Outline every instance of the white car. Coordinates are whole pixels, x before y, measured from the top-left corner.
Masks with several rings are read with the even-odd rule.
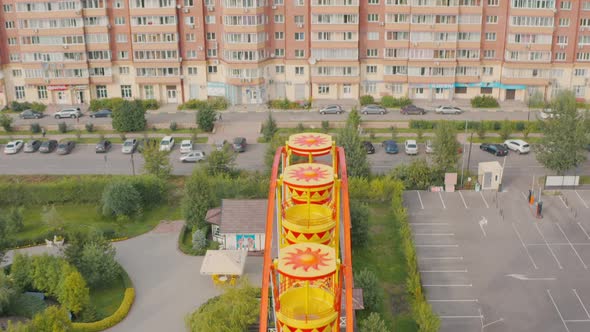
[[[122,153],[126,154],[130,154],[134,153],[137,147],[138,143],[137,139],[126,139],[122,146]]]
[[[519,153],[520,154],[526,154],[530,152],[530,145],[526,142],[522,140],[518,139],[513,139],[511,140],[506,140],[504,143],[505,147],[509,149]]]
[[[460,108],[451,106],[439,106],[435,109],[435,113],[440,114],[460,114],[463,112]]]
[[[556,115],[557,114],[553,113],[552,109],[548,108],[541,110],[540,115],[541,119],[545,120],[550,119],[556,117]]]
[[[434,151],[433,145],[431,140],[427,140],[426,145],[426,150],[425,148],[426,153],[433,153]]]
[[[54,118],[56,119],[67,118],[77,118],[81,116],[82,114],[79,108],[67,108],[59,111],[54,114]]]
[[[409,155],[417,155],[418,153],[418,149],[417,142],[414,140],[406,140],[405,143],[405,153]]]
[[[198,150],[194,150],[196,151],[192,151],[187,154],[183,155],[182,156],[181,154],[180,161],[184,163],[187,162],[197,162],[201,161],[205,159],[205,152]]]
[[[22,140],[14,140],[16,141],[11,141],[7,143],[4,149],[4,153],[7,154],[15,154],[17,153],[22,149],[24,145],[24,141]]]
[[[174,149],[175,142],[173,137],[169,136],[166,136],[161,140],[159,150],[162,151],[172,151],[173,147]]]
[[[181,154],[190,153],[193,149],[193,144],[191,140],[182,140],[180,146],[180,152]]]

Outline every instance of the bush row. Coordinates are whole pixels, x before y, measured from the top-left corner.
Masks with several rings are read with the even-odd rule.
[[[267,107],[271,109],[282,109],[286,110],[291,109],[300,109],[309,108],[311,104],[310,102],[306,100],[300,101],[290,101],[289,99],[286,98],[282,99],[271,100],[267,102]]]
[[[0,190],[3,194],[0,197],[0,206],[40,205],[51,204],[74,203],[96,203],[100,201],[104,188],[112,181],[119,180],[122,178],[127,178],[141,195],[142,203],[146,206],[160,203],[165,196],[167,187],[165,182],[153,176],[145,175],[140,176],[115,176],[111,177],[97,176],[78,176],[64,177],[52,182],[32,183],[22,183],[17,180],[13,181],[0,182]]]
[[[375,177],[370,180],[358,177],[349,177],[348,182],[349,194],[350,200],[371,201],[390,201],[396,192],[403,190],[403,187],[400,182],[390,177]]]
[[[125,291],[123,300],[120,306],[114,314],[101,320],[96,322],[86,323],[72,323],[73,332],[95,332],[102,331],[114,326],[123,320],[128,314],[134,301],[135,293],[134,288],[127,288]]]
[[[505,122],[505,121],[482,120],[482,121],[461,121],[446,121],[453,123],[455,129],[461,131],[465,130],[466,123],[468,130],[477,130],[483,127],[487,131],[497,131],[501,129]],[[532,122],[522,121],[509,121],[512,129],[519,132],[524,130],[528,127],[533,132],[541,130],[540,125],[536,121]],[[428,130],[435,129],[440,120],[411,120],[409,125],[411,129],[423,129]]]
[[[10,110],[14,112],[19,112],[19,113],[27,109],[31,109],[34,111],[43,113],[46,109],[47,105],[41,103],[35,102],[32,103],[28,102],[23,102],[21,103],[16,101],[12,101],[10,105]]]
[[[378,104],[384,107],[389,108],[397,108],[406,106],[412,104],[411,98],[404,97],[396,98],[392,96],[386,95],[388,96],[383,96]],[[374,97],[370,95],[361,96],[359,101],[361,105],[376,104]]]
[[[391,200],[391,206],[394,217],[398,219],[400,226],[400,232],[403,252],[406,259],[408,278],[407,276],[406,285],[408,291],[411,296],[411,311],[412,317],[419,327],[419,331],[424,332],[437,332],[440,325],[440,320],[433,311],[431,306],[426,300],[422,289],[421,280],[418,268],[417,258],[410,227],[407,218],[407,212],[403,204],[403,200],[402,196],[403,190],[396,190]]]
[[[474,97],[470,100],[472,108],[473,107],[484,108],[495,108],[499,107],[499,103],[498,102],[494,97],[487,95],[483,95]]]
[[[103,99],[95,99],[91,100],[89,108],[90,112],[95,112],[101,109],[109,109],[113,110],[121,106],[126,99],[120,98],[105,98]],[[141,101],[144,108],[150,110],[154,110],[159,109],[160,105],[158,101],[154,99],[146,99]]]
[[[228,100],[224,97],[210,97],[209,99],[205,100],[191,99],[186,102],[182,104],[178,105],[177,110],[199,110],[203,108],[208,106],[215,110],[224,110],[228,108],[229,104]]]

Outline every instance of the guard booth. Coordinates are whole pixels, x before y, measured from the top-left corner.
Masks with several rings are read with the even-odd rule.
[[[478,179],[479,187],[483,190],[499,190],[500,186],[502,182],[503,168],[498,161],[492,161],[490,162],[480,162],[478,166]]]

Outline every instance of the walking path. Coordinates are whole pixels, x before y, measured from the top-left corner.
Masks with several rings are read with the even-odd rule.
[[[116,259],[124,267],[131,279],[136,291],[136,298],[129,314],[125,320],[107,331],[116,332],[186,331],[185,317],[209,299],[220,294],[221,290],[215,287],[210,277],[200,275],[200,268],[203,256],[186,256],[176,248],[179,233],[182,227],[182,220],[172,222],[163,222],[153,230],[143,235],[128,240],[115,243],[117,252]],[[246,264],[245,273],[254,285],[261,285],[262,271],[262,257],[248,257]],[[57,249],[40,246],[31,248],[21,249],[17,251],[33,254],[40,254],[46,252],[53,254],[59,254]],[[8,264],[12,259],[13,251],[7,253],[4,265]]]

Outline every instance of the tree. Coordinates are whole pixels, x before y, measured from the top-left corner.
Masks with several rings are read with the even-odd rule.
[[[345,156],[346,157],[347,171],[349,177],[368,177],[370,173],[369,164],[367,158],[367,153],[362,143],[358,130],[360,123],[360,116],[354,108],[349,115],[345,127],[340,130],[337,139],[338,144],[344,148]]]
[[[206,132],[211,132],[214,127],[217,115],[216,111],[212,107],[208,105],[203,105],[199,110],[196,116],[196,123],[200,129]]]
[[[354,274],[355,287],[363,289],[363,301],[365,310],[370,311],[378,311],[381,306],[382,299],[381,296],[381,288],[379,284],[379,281],[375,273],[365,268],[364,269],[356,272]]]
[[[205,161],[205,169],[208,174],[212,176],[221,175],[233,175],[235,169],[235,165],[236,153],[234,152],[229,144],[225,144],[221,150],[213,150],[209,155]]]
[[[433,142],[433,163],[442,171],[447,172],[456,170],[458,159],[459,158],[458,151],[460,146],[456,138],[456,130],[452,123],[446,121],[442,121],[436,126],[435,135]]]
[[[53,306],[49,306],[46,310],[39,314],[35,315],[30,325],[31,331],[40,332],[66,332],[72,330],[72,324],[69,317],[67,310],[63,307]]]
[[[370,213],[368,205],[357,200],[354,199],[350,201],[350,215],[352,227],[351,233],[355,235],[351,237],[353,249],[357,249],[365,246],[368,240],[369,226],[368,222]]]
[[[278,130],[276,122],[274,118],[273,117],[271,112],[268,113],[268,117],[267,119],[263,125],[262,130],[263,137],[265,142],[269,142],[274,136],[277,132]]]
[[[502,122],[502,125],[499,134],[502,140],[507,140],[510,136],[512,134],[513,126],[512,122],[510,120],[506,119]]]
[[[405,164],[401,164],[394,169],[393,169],[391,173],[394,177],[403,181],[405,188],[410,189],[426,189],[430,186],[436,185],[442,183],[442,175],[440,171],[432,168],[424,158],[418,158],[410,163],[409,165]]]
[[[0,116],[0,126],[2,126],[6,132],[8,132],[12,131],[12,124],[14,120],[13,118],[8,115],[4,113],[1,113]]]
[[[120,276],[121,268],[115,259],[116,251],[110,242],[104,240],[100,241],[94,241],[85,244],[81,253],[79,264],[76,266],[82,274],[89,285],[93,287],[97,287],[109,284]]]
[[[477,127],[476,132],[479,138],[483,140],[485,138],[486,134],[485,122],[483,120],[481,121],[480,121]]]
[[[418,332],[435,332],[439,330],[440,325],[440,321],[438,317],[433,311],[429,303],[423,300],[418,301],[414,301],[412,304],[412,310],[414,313],[415,319],[419,327]]]
[[[170,155],[171,151],[160,151],[158,144],[146,142],[142,152],[143,157],[145,162],[144,167],[145,172],[149,174],[154,175],[161,179],[165,179],[169,177],[172,171],[172,165],[170,161]]]
[[[86,282],[80,273],[76,271],[73,271],[63,279],[58,298],[59,302],[67,309],[75,314],[79,313],[89,302],[89,288],[87,287]]]
[[[0,313],[5,313],[9,306],[10,301],[13,296],[16,292],[10,280],[3,270],[0,273]]]
[[[10,276],[12,280],[15,287],[21,291],[28,289],[32,283],[32,274],[33,270],[32,261],[31,257],[25,254],[19,253],[17,252],[14,256],[10,272]]]
[[[19,232],[23,230],[24,226],[23,209],[22,207],[12,207],[5,213],[4,217],[6,224],[7,230],[10,234],[14,234]],[[0,215],[2,212],[0,209]]]
[[[536,90],[535,90],[533,94],[531,95],[527,101],[527,106],[529,109],[532,108],[543,108],[545,105],[544,97],[542,93],[540,91]]]
[[[50,227],[52,231],[59,231],[63,229],[64,222],[63,219],[53,204],[50,209],[48,206],[44,206],[41,213],[41,217],[42,221]]]
[[[200,228],[196,229],[193,234],[192,239],[193,250],[200,250],[206,247],[207,245],[207,240],[206,235],[207,231],[205,229]]]
[[[374,312],[372,312],[368,317],[360,321],[360,332],[367,332],[386,331],[388,330],[387,326],[385,322],[378,313]]]
[[[182,202],[182,212],[188,226],[192,229],[200,228],[207,226],[205,222],[205,217],[208,210],[212,204],[212,188],[208,180],[208,175],[203,171],[199,169],[196,169],[185,184],[184,194]]]
[[[145,117],[146,109],[142,101],[138,100],[130,101],[124,100],[114,106],[112,116],[112,125],[114,129],[120,132],[131,132],[144,130],[146,126],[147,122]]]
[[[129,181],[115,181],[108,184],[105,188],[103,192],[101,201],[102,205],[102,214],[110,217],[114,216],[117,217],[130,217],[141,213],[142,209],[141,197],[139,193]]]
[[[539,144],[535,145],[536,158],[544,166],[560,175],[564,175],[569,170],[577,166],[586,160],[587,153],[584,149],[587,142],[586,133],[587,129],[585,124],[587,119],[577,112],[575,96],[572,91],[561,91],[552,102],[553,118],[547,120],[542,127],[542,131],[543,135],[540,140]]]
[[[275,134],[267,145],[265,152],[264,160],[267,171],[270,173],[272,169],[272,166],[276,152],[279,147],[284,146],[288,138],[284,136],[279,134]]]

